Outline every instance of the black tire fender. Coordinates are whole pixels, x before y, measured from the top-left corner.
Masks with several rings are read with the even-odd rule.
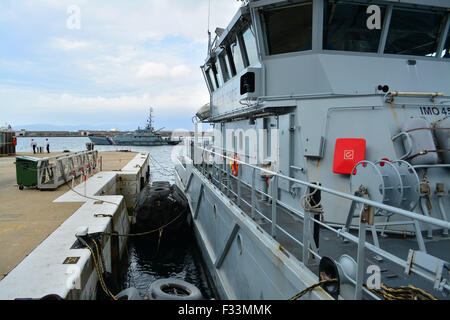
[[[152,188],[150,192],[150,197],[155,196],[156,196],[162,199],[163,198],[167,197],[170,193],[170,189],[169,188],[159,187],[155,187],[157,188]]]
[[[203,297],[199,289],[195,286],[185,281],[178,279],[172,278],[167,279],[163,279],[157,280],[153,282],[150,288],[150,297],[155,300],[202,300]],[[166,291],[172,291],[171,289],[177,290],[182,294],[178,295],[169,293]]]

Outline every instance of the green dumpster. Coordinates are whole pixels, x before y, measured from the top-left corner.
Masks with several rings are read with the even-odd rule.
[[[24,186],[29,187],[36,187],[38,184],[38,179],[37,164],[40,159],[32,157],[24,156],[17,156],[16,159],[16,174],[17,182],[19,189],[23,190]]]

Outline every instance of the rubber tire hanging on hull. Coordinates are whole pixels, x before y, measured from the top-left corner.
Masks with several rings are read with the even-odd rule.
[[[202,300],[203,297],[199,289],[193,285],[185,281],[178,279],[172,278],[170,279],[163,279],[157,280],[151,284],[149,295],[151,299],[156,300]],[[180,294],[171,293],[175,291]]]

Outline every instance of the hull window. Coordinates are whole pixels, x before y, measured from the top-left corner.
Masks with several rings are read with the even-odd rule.
[[[434,12],[430,10],[422,10],[399,8],[394,8],[393,12],[386,44],[385,53],[409,55],[428,56],[435,56],[438,45],[439,37],[439,32],[444,19],[444,11],[438,12]]]
[[[303,3],[301,4],[288,6],[280,8],[266,10],[262,14],[262,19],[264,22],[267,41],[267,47],[269,55],[273,55],[285,53],[304,51],[312,49],[312,3]]]
[[[323,45],[325,50],[351,51],[360,52],[377,52],[381,34],[381,29],[369,29],[367,26],[367,20],[369,16],[366,12],[368,5],[364,5],[347,3],[336,3],[330,0],[326,6],[325,4],[324,22]],[[384,17],[385,8],[380,5],[381,13],[381,17]]]

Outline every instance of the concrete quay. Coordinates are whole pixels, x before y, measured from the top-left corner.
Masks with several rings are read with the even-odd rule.
[[[65,299],[95,299],[98,279],[89,249],[77,249],[74,245],[77,241],[75,234],[80,227],[87,227],[89,233],[110,232],[114,231],[126,235],[129,231],[129,218],[128,213],[133,206],[137,195],[149,179],[149,153],[121,152],[99,152],[103,171],[99,171],[100,165],[90,176],[84,184],[77,178],[73,190],[66,184],[53,191],[41,191],[33,189],[19,190],[16,183],[14,157],[0,158],[0,240],[2,244],[0,248],[0,285],[0,299],[39,299],[49,294],[56,294]],[[103,236],[102,246],[107,272],[114,272],[125,250],[126,238],[117,236],[116,243],[108,236]],[[75,258],[68,260],[78,261],[73,264],[64,264],[68,258]],[[59,154],[54,152],[51,156]]]

